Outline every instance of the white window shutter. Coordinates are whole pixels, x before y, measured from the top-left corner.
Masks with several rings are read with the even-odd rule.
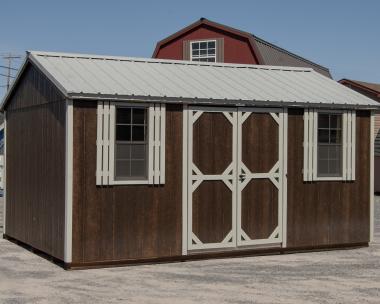
[[[154,184],[156,185],[165,183],[165,139],[166,117],[166,108],[164,104],[152,104],[149,108],[149,172],[148,181],[149,179],[149,184]]]
[[[110,102],[103,102],[99,101],[97,107],[97,139],[96,143],[97,147],[97,152],[96,175],[96,185],[109,185],[109,165],[110,131]]]
[[[312,109],[304,109],[304,141],[303,146],[304,152],[303,175],[303,181],[313,181],[313,177],[315,173],[315,164],[316,166],[314,155],[316,150],[316,146],[314,144],[315,130],[314,126],[314,122],[316,119],[316,112]]]

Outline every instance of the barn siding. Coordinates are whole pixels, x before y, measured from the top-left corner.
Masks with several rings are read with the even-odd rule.
[[[74,161],[73,184],[73,263],[79,263],[176,256],[181,255],[182,221],[182,106],[174,105],[167,105],[166,110],[166,184],[158,186],[137,185],[96,187],[96,102],[74,102],[74,148],[73,155]]]
[[[288,216],[287,235],[288,247],[318,246],[325,245],[362,243],[369,242],[370,204],[369,190],[370,182],[370,111],[357,111],[356,136],[356,180],[352,182],[332,182],[334,181],[305,183],[302,176],[303,158],[303,110],[289,110],[288,149]]]
[[[219,57],[220,61],[223,58],[223,62],[230,63],[253,64],[258,64],[258,61],[251,47],[249,42],[246,38],[221,30],[205,25],[200,25],[200,26],[169,42],[160,48],[155,58],[162,59],[187,60],[190,56],[187,50],[184,50],[184,46],[190,46],[186,41],[202,40],[209,39],[223,39],[224,52],[223,57]],[[221,53],[221,48],[217,50]]]
[[[6,153],[7,157],[6,172],[6,234],[33,247],[62,260],[64,253],[65,184],[65,115],[66,107],[63,97],[55,87],[37,68],[29,63],[6,108],[7,124],[6,129],[7,140]]]

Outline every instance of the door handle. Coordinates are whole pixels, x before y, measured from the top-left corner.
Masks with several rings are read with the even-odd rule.
[[[246,177],[246,175],[244,174],[240,174],[239,176],[239,180],[242,181],[244,181]]]

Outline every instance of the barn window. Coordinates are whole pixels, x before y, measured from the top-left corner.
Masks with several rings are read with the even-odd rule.
[[[317,160],[317,177],[326,177],[333,176],[338,177],[342,175],[342,114],[322,113],[318,113],[318,119]]]
[[[98,102],[97,119],[97,160],[96,181],[97,185],[140,184],[165,184],[165,105],[159,104],[141,104],[106,102]]]
[[[190,53],[191,57],[191,61],[210,62],[216,62],[216,40],[210,40],[206,41],[192,41],[191,44],[191,51]]]
[[[147,109],[143,107],[116,107],[116,123],[115,146],[115,180],[131,180],[135,179],[140,180],[147,179],[147,156],[148,148],[147,127],[148,123],[147,116]]]
[[[305,109],[304,116],[304,141],[303,145],[304,151],[304,160],[303,173],[304,181],[333,180],[355,180],[355,158],[356,122],[356,115],[355,111],[318,111],[315,109]]]

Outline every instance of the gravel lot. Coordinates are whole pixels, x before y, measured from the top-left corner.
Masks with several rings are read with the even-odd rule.
[[[74,271],[65,271],[44,259],[6,240],[0,239],[0,303],[166,303],[314,303],[380,303],[380,197],[376,201],[376,241],[368,248],[323,252],[212,260],[166,264],[133,266],[117,268]]]

